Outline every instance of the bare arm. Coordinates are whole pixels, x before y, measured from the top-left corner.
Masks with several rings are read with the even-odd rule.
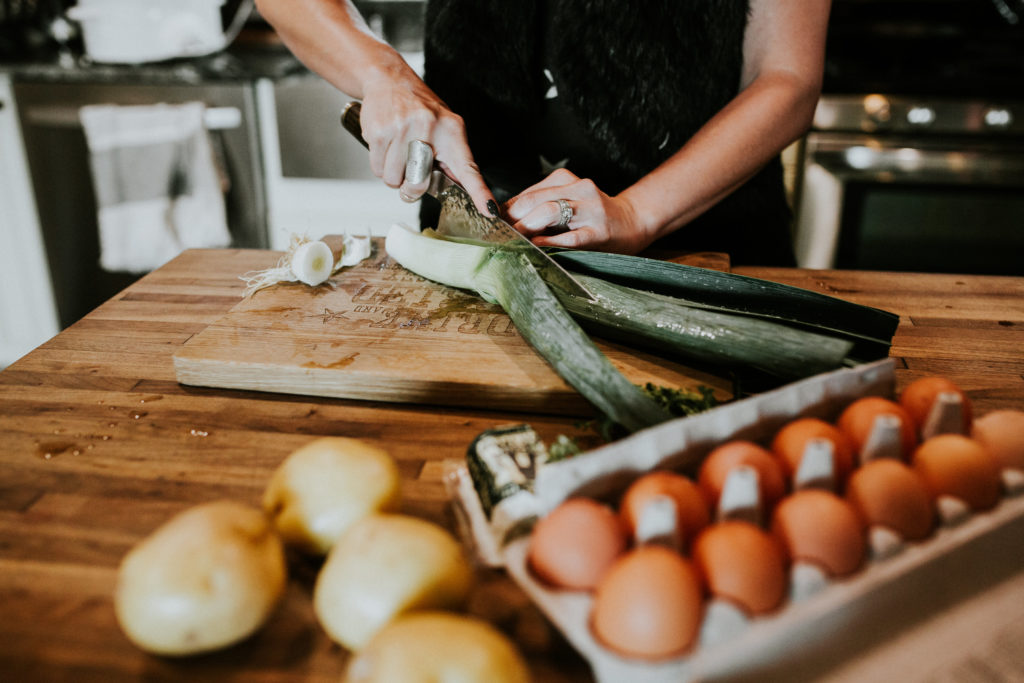
[[[556,200],[569,197],[576,213],[568,233],[534,238],[537,244],[597,249],[627,253],[637,253],[656,239],[682,227],[736,189],[809,127],[820,91],[830,0],[751,0],[751,14],[744,40],[744,60],[740,93],[669,159],[614,198],[604,194],[591,182],[560,171],[510,201],[508,211],[520,230],[530,235],[557,223]]]
[[[487,201],[493,199],[472,159],[461,118],[452,112],[406,63],[397,51],[373,35],[350,0],[257,0],[256,4],[262,16],[272,25],[292,52],[307,66],[344,93],[363,101],[361,117],[364,137],[369,144],[371,169],[390,186],[398,188],[406,199],[416,199],[425,189],[425,183],[415,185],[405,182],[404,174],[410,140],[421,140],[431,144],[437,161],[470,192],[479,209],[486,210]]]

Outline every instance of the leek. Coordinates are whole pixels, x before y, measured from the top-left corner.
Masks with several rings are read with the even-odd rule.
[[[698,308],[668,296],[636,290],[592,277],[575,275],[598,298],[594,303],[553,288],[565,308],[595,334],[627,342],[641,340],[648,346],[703,362],[728,367],[747,366],[783,379],[796,379],[840,367],[853,346],[852,342],[826,335],[793,328],[775,322]]]
[[[501,305],[522,335],[568,384],[579,392],[609,419],[632,432],[671,419],[671,415],[654,400],[620,373],[565,310],[526,257],[520,253],[500,248],[455,242],[414,232],[401,226],[394,226],[388,233],[385,244],[386,252],[402,266],[425,278],[451,286],[474,290],[487,301]]]
[[[629,255],[584,251],[553,251],[549,254],[564,267],[576,274],[588,275],[635,289],[671,296],[691,306],[769,319],[846,338],[857,343],[862,356],[873,359],[887,356],[892,337],[899,323],[899,316],[890,312],[858,304],[800,288],[751,277]]]

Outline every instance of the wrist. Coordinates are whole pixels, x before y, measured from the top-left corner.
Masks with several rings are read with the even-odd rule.
[[[622,191],[615,197],[621,201],[630,217],[630,221],[634,227],[634,232],[645,246],[662,236],[662,228],[665,222],[664,218],[657,213],[655,202],[645,200],[643,192],[634,185]]]
[[[364,100],[367,95],[377,89],[394,87],[396,83],[406,82],[411,78],[419,80],[415,73],[398,52],[385,43],[379,43],[373,48],[362,53],[366,57],[356,71],[360,91],[355,95]]]

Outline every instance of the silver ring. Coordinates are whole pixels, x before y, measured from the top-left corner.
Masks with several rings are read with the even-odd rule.
[[[574,211],[568,200],[564,199],[558,199],[557,201],[560,217],[559,221],[556,225],[556,227],[563,228],[567,228],[574,215]]]
[[[405,170],[405,183],[416,185],[424,183],[428,178],[433,166],[434,158],[433,150],[429,144],[421,140],[411,140],[408,144],[408,152]]]

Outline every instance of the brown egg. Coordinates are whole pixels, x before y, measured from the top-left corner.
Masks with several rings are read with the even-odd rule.
[[[856,400],[843,411],[837,422],[838,428],[849,437],[856,453],[861,453],[870,435],[877,415],[892,415],[898,417],[901,422],[900,426],[902,458],[908,459],[917,443],[916,429],[913,420],[902,406],[885,398],[872,396]]]
[[[627,549],[627,533],[620,519],[610,507],[586,498],[574,498],[565,501],[537,523],[532,531],[527,555],[528,565],[540,580],[557,587],[584,590],[593,589],[611,565]]]
[[[904,540],[919,540],[929,536],[933,527],[935,515],[933,501],[919,474],[903,463],[892,459],[884,458],[869,462],[854,472],[847,483],[846,497],[867,524],[884,526],[899,534]]]
[[[667,496],[676,502],[678,528],[682,531],[682,540],[687,543],[710,522],[710,516],[707,504],[697,484],[689,478],[672,472],[662,471],[655,471],[641,477],[632,483],[624,494],[620,503],[620,515],[631,534],[635,534],[637,525],[647,502],[658,496]]]
[[[927,440],[914,452],[912,466],[921,477],[933,498],[943,495],[949,495],[962,501],[974,510],[983,510],[995,506],[1001,495],[1001,478],[997,460],[978,442],[962,435],[944,434]]]
[[[775,511],[772,522],[772,532],[782,543],[792,561],[803,561],[817,564],[830,576],[842,576],[854,572],[860,565],[864,557],[866,548],[865,530],[862,522],[850,503],[827,491],[815,489],[805,489],[792,494],[780,502]]]
[[[951,381],[942,377],[933,376],[921,378],[908,385],[900,395],[900,404],[907,412],[914,422],[918,433],[923,428],[928,418],[935,401],[941,393],[955,393],[961,397],[963,412],[962,434],[969,434],[972,421],[972,405],[966,394],[956,385]]]
[[[769,451],[750,441],[736,440],[725,443],[716,448],[707,456],[699,471],[698,483],[711,509],[716,507],[729,472],[736,467],[746,465],[757,469],[760,493],[764,513],[768,513],[774,505],[786,493],[786,479],[781,464]]]
[[[729,600],[750,614],[761,614],[775,609],[783,602],[787,586],[786,562],[783,550],[776,539],[755,525],[741,521],[725,521],[708,526],[697,538],[693,547],[693,558],[712,595]]]
[[[679,655],[689,649],[696,639],[702,617],[702,592],[698,574],[690,562],[671,550],[660,546],[642,546],[621,557],[606,574],[595,592],[591,615],[591,629],[598,641],[610,649],[625,656],[649,659],[662,659]]]
[[[771,450],[781,461],[788,477],[792,478],[798,469],[808,442],[814,439],[825,439],[833,443],[833,463],[837,483],[845,482],[854,467],[854,454],[852,445],[848,437],[834,425],[817,418],[802,418],[790,422],[778,431],[771,445]]]
[[[1012,468],[1024,471],[1024,411],[1006,409],[990,412],[974,421],[972,431],[972,438],[984,446],[1003,468]]]

